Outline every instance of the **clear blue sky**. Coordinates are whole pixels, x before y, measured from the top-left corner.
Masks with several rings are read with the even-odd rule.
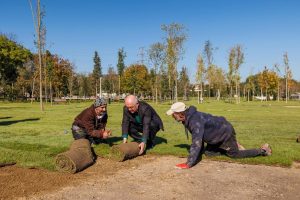
[[[264,66],[271,68],[275,63],[279,64],[283,73],[283,54],[287,51],[294,79],[300,82],[300,11],[300,1],[293,0],[172,0],[59,0],[41,0],[41,4],[45,6],[46,15],[44,19],[47,29],[47,47],[51,52],[68,59],[76,65],[76,71],[90,73],[93,68],[93,61],[94,51],[98,51],[102,61],[103,72],[106,73],[109,65],[116,66],[118,49],[124,47],[127,54],[125,62],[127,66],[142,59],[138,56],[140,47],[148,48],[154,42],[162,42],[165,35],[160,28],[162,24],[178,23],[182,24],[187,28],[188,39],[184,45],[185,51],[184,57],[178,65],[179,71],[183,65],[187,66],[192,80],[194,80],[197,55],[203,51],[204,42],[209,39],[215,47],[219,48],[214,53],[214,63],[227,71],[228,65],[228,57],[229,49],[237,44],[242,44],[245,54],[245,62],[241,67],[240,72],[243,79],[250,73],[254,74],[262,70]],[[28,0],[0,0],[0,32],[7,34],[15,34],[17,41],[34,52],[36,51],[33,44],[34,38],[34,30],[30,8]]]

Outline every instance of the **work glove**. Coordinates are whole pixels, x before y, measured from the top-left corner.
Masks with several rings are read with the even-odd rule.
[[[176,167],[182,169],[186,169],[191,168],[185,163],[179,163],[181,164],[177,164]]]

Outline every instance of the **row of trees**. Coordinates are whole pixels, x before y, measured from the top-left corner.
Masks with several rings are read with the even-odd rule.
[[[4,98],[14,99],[19,97],[32,99],[38,97],[51,102],[53,97],[72,96],[95,96],[104,92],[112,94],[132,93],[141,96],[151,96],[157,101],[167,99],[177,101],[179,96],[185,99],[192,95],[198,94],[198,103],[202,102],[205,96],[209,98],[213,97],[219,100],[223,97],[231,101],[239,102],[242,95],[248,100],[252,100],[256,96],[265,96],[271,99],[278,99],[289,97],[291,92],[299,91],[299,83],[292,79],[292,72],[289,66],[288,53],[283,54],[283,68],[276,64],[271,68],[265,67],[261,72],[249,76],[244,83],[240,83],[239,69],[244,62],[244,53],[241,45],[237,45],[231,48],[228,55],[228,69],[226,73],[223,68],[215,64],[213,56],[216,49],[210,41],[206,41],[203,48],[203,52],[198,55],[195,66],[195,83],[191,83],[188,70],[194,68],[184,66],[178,71],[178,63],[184,54],[184,43],[187,37],[186,31],[183,25],[173,23],[169,25],[162,25],[161,29],[165,34],[163,41],[152,44],[147,51],[148,58],[152,67],[146,66],[143,62],[125,66],[126,53],[123,47],[118,50],[116,67],[108,66],[108,71],[104,74],[100,56],[96,50],[93,57],[94,63],[93,71],[89,74],[76,73],[74,64],[68,60],[52,53],[44,48],[45,39],[41,43],[43,48],[36,54],[31,52],[18,43],[11,37],[1,34],[0,39],[0,95]],[[45,37],[45,30],[43,32],[41,39]]]

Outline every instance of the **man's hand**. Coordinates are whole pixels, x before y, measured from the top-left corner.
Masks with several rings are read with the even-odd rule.
[[[142,141],[139,145],[140,150],[139,155],[142,155],[146,147],[146,144],[143,142]]]
[[[123,143],[127,143],[127,138],[123,138]]]
[[[111,137],[111,130],[105,130],[103,133],[102,138],[105,139],[107,139],[110,135]]]
[[[182,169],[186,169],[191,168],[185,163],[179,163],[181,164],[177,164],[176,167],[177,168]]]

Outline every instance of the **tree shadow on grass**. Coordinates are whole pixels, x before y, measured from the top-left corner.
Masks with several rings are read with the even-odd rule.
[[[41,119],[39,118],[27,118],[29,119],[16,120],[8,121],[4,121],[0,122],[0,126],[4,126],[13,124],[21,122],[36,121]]]
[[[110,137],[107,139],[97,139],[96,144],[102,144],[100,143],[108,144],[110,147],[114,145],[119,144],[119,142],[123,140],[123,138],[121,137]],[[167,139],[160,137],[156,136],[155,139],[155,145],[158,145],[162,143],[166,143],[167,145]]]
[[[0,120],[4,119],[8,119],[13,117],[0,117]]]
[[[174,147],[185,148],[186,148],[187,151],[189,151],[190,147],[190,145],[186,144],[177,144],[179,145],[174,145]]]
[[[157,136],[156,136],[154,141],[155,145],[159,145],[159,144],[163,143],[167,144],[167,142],[168,144],[167,139]]]
[[[113,146],[114,145],[120,141],[124,140],[123,139],[122,137],[109,137],[106,141],[108,145],[109,143],[109,146]]]

